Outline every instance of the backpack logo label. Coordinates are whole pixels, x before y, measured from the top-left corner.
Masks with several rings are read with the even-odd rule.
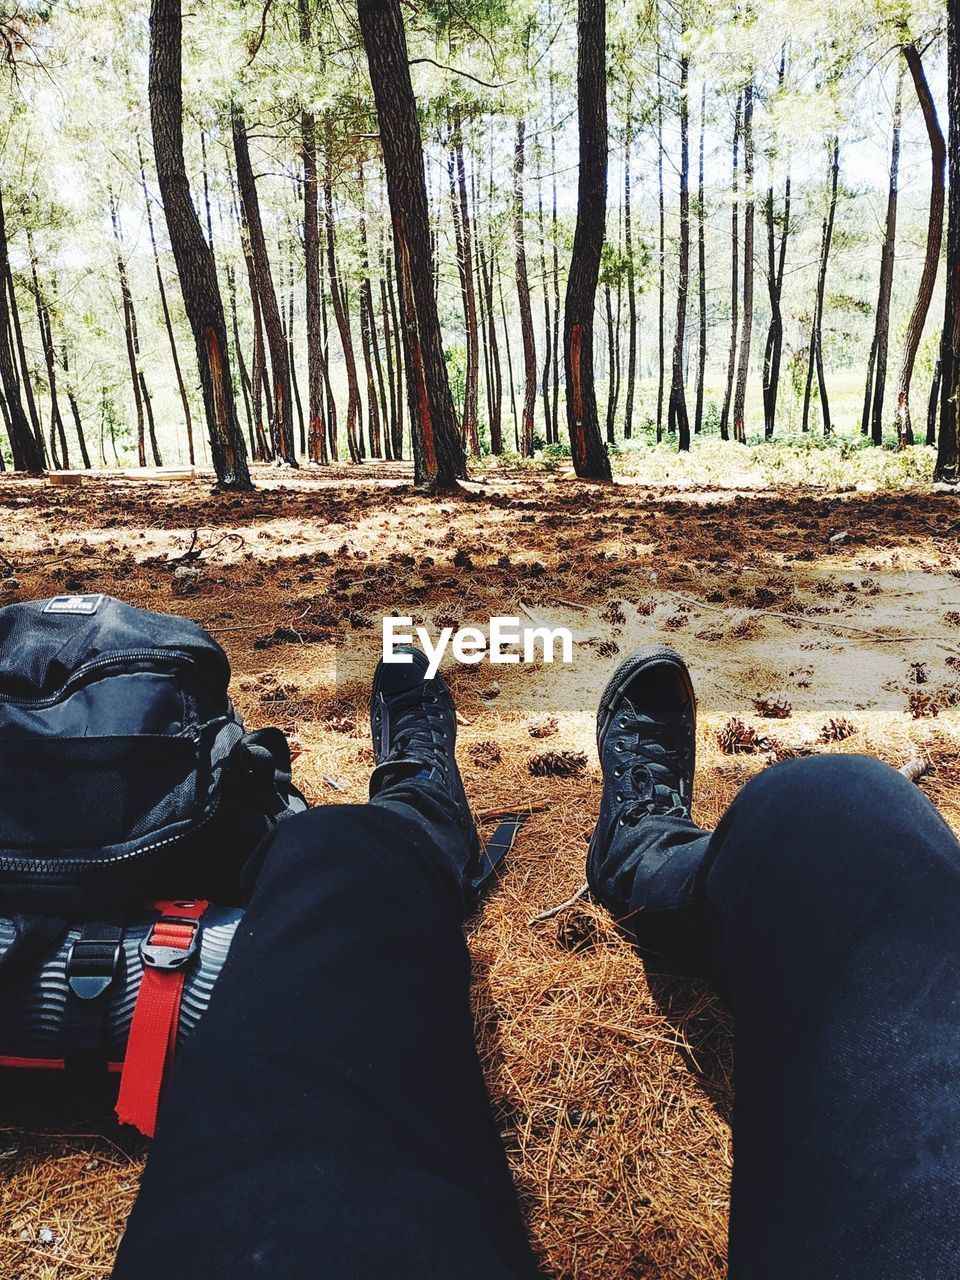
[[[96,595],[63,595],[52,598],[43,609],[44,613],[91,616],[97,613],[104,599],[103,593]]]

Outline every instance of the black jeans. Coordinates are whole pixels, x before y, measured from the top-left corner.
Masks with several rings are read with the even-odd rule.
[[[461,931],[456,872],[463,843],[442,805],[430,800],[427,817],[398,797],[365,806],[317,809],[282,826],[265,861],[251,905],[207,1014],[178,1063],[114,1275],[125,1280],[287,1278],[492,1280],[536,1276],[476,1056],[468,1004],[469,962]],[[707,965],[735,1010],[736,1072],[730,1274],[740,1280],[943,1280],[960,1275],[960,845],[918,788],[890,769],[867,758],[831,756],[778,765],[747,785],[712,836],[676,818],[628,829],[610,874],[610,905],[648,946],[687,967],[694,958]]]

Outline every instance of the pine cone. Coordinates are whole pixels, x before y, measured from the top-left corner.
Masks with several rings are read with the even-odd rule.
[[[717,741],[721,751],[727,754],[753,754],[766,751],[771,749],[770,739],[758,734],[754,727],[746,725],[736,717],[731,717],[717,733]]]
[[[792,704],[783,692],[777,692],[759,696],[754,703],[755,711],[759,716],[770,719],[788,719],[792,714]]]
[[[823,743],[840,742],[854,735],[857,731],[856,726],[844,717],[832,718],[822,727],[818,740]]]
[[[586,771],[587,759],[585,753],[579,752],[561,751],[563,752],[543,752],[531,757],[528,767],[531,775],[539,777],[573,777],[580,776]]]

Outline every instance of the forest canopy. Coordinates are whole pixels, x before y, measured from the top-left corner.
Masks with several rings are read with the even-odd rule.
[[[663,441],[687,450],[699,434],[748,443],[831,437],[901,448],[940,442],[939,478],[956,479],[954,367],[942,346],[955,327],[943,259],[950,258],[946,174],[953,85],[946,16],[937,3],[628,3],[606,11],[596,0],[465,0],[444,4],[213,1],[181,13],[180,3],[80,0],[0,5],[0,40],[5,88],[0,126],[2,464],[23,469],[212,463],[223,483],[248,484],[246,458],[290,464],[415,456],[418,479],[451,484],[478,455],[572,456],[578,474],[604,478],[629,453]]]

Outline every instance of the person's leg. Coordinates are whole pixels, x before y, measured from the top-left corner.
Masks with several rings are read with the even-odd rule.
[[[745,787],[711,837],[690,820],[692,693],[681,659],[660,652],[621,667],[601,705],[599,744],[605,779],[604,803],[587,865],[592,888],[659,967],[708,974],[733,1008],[735,1032],[734,1162],[730,1273],[734,1280],[936,1280],[960,1274],[960,921],[960,844],[921,792],[893,769],[865,757],[825,756],[784,764],[766,771]]]
[[[746,785],[715,832],[704,865],[701,885],[710,956],[716,980],[732,1005],[735,1029],[734,1172],[729,1274],[737,1280],[946,1280],[960,1273],[960,844],[916,786],[887,766],[865,757],[826,756],[782,764]]]
[[[113,1274],[121,1280],[245,1280],[249,1277],[451,1280],[529,1279],[537,1274],[482,1077],[469,1005],[470,962],[462,933],[463,877],[470,857],[462,808],[422,755],[414,778],[409,756],[399,761],[370,805],[318,809],[283,823],[274,837],[207,1013],[184,1048],[161,1108],[157,1134]]]

